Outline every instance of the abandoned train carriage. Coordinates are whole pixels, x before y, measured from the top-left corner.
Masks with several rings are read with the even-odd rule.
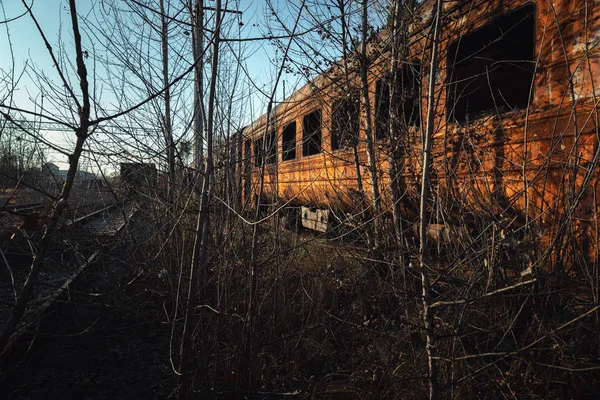
[[[600,85],[594,78],[600,75],[600,2],[592,0],[444,0],[435,81],[434,126],[432,207],[498,215],[514,215],[549,238],[554,238],[567,227],[581,236],[579,243],[589,241],[596,232],[597,212],[599,140],[597,103]],[[359,206],[359,175],[367,201],[372,198],[365,141],[365,105],[361,104],[356,60],[343,60],[326,74],[318,77],[291,96],[272,113],[269,130],[264,116],[244,130],[242,173],[245,199],[257,194],[262,162],[266,163],[263,196],[267,199],[278,199],[298,205],[349,210]],[[385,209],[391,208],[390,167],[394,162],[400,175],[392,181],[400,191],[404,208],[408,214],[418,198],[422,158],[422,144],[431,52],[432,0],[420,5],[408,30],[406,54],[398,65],[391,66],[388,38],[384,30],[369,45],[369,91],[381,199]],[[401,70],[400,108],[396,114],[402,118],[401,132],[392,132],[393,144],[389,142],[390,89],[386,82],[393,67]],[[354,66],[354,73],[345,73],[348,65]],[[401,158],[388,149],[400,149]]]

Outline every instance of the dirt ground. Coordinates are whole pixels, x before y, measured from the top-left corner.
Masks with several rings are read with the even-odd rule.
[[[173,374],[169,361],[169,329],[162,306],[162,299],[159,292],[146,290],[145,275],[120,291],[114,289],[124,286],[135,274],[131,266],[104,259],[86,271],[50,308],[39,326],[34,346],[27,352],[28,340],[17,350],[10,360],[12,371],[0,378],[0,398],[8,399],[165,399],[172,393],[174,386]],[[105,294],[100,296],[90,294]]]

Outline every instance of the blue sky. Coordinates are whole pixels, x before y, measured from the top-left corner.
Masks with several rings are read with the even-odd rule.
[[[42,94],[35,83],[43,73],[50,80],[44,86],[54,85],[55,90],[62,90],[58,74],[32,19],[27,15],[17,18],[26,11],[20,0],[0,0],[0,20],[10,22],[0,24],[0,68],[5,74],[12,72],[19,81],[10,100],[6,95],[6,85],[0,86],[0,99],[3,103],[37,112],[34,102],[41,103]],[[27,4],[32,4],[32,10],[47,38],[60,60],[73,60],[72,37],[67,0],[27,0]],[[278,54],[270,40],[244,42],[245,49],[244,67],[255,86],[266,93],[271,92],[277,67],[281,61],[276,61]],[[241,38],[258,37],[271,33],[280,35],[283,31],[269,31],[268,24],[276,24],[273,15],[266,9],[266,3],[249,0],[240,0],[239,5],[227,4],[227,8],[236,8],[242,11]],[[102,38],[85,35],[90,30],[83,21],[88,16],[92,22],[94,12],[99,13],[103,1],[79,0],[77,4],[83,38],[84,47],[94,54],[103,47]],[[99,80],[91,83],[97,91],[97,95],[104,107],[117,109],[119,93],[109,89],[100,81],[108,75],[101,62],[93,64],[91,56],[86,62],[89,76],[95,73]],[[300,1],[272,1],[278,15],[289,27],[293,24]],[[243,122],[248,123],[252,117],[256,118],[264,112],[265,96],[261,96],[258,90],[253,90],[252,104]],[[68,149],[73,141],[73,134],[69,132],[49,132],[44,133],[46,140]],[[77,116],[68,114],[66,107],[43,100],[48,114],[63,116],[59,119],[75,121]],[[284,74],[282,79],[286,81],[286,95],[306,82],[306,78],[291,74]],[[74,68],[64,65],[67,78],[78,93],[78,83]],[[58,153],[50,151],[50,159],[62,168],[66,168],[66,158]],[[276,100],[283,100],[283,86],[280,82]],[[204,0],[209,7],[215,3]],[[52,93],[48,92],[45,98],[52,98]],[[189,18],[186,12],[181,19]],[[172,1],[175,6],[179,5],[178,1]],[[38,76],[31,67],[33,63]],[[64,48],[59,47],[59,43],[64,43]],[[10,79],[9,74],[1,78]]]
[[[5,70],[12,69],[11,50],[8,39],[11,39],[16,71],[18,74],[27,63],[34,63],[48,73],[52,74],[52,61],[40,36],[33,21],[27,14],[15,20],[0,25],[0,67]],[[26,0],[32,6],[32,10],[47,38],[56,51],[58,43],[62,36],[63,41],[71,42],[70,17],[67,11],[68,5],[65,0]],[[269,58],[274,54],[270,44],[256,42],[251,44],[252,48],[252,57],[247,62],[249,74],[263,85],[267,80],[262,79],[270,75],[273,69]],[[244,24],[242,37],[258,37],[265,31],[263,27],[264,3],[248,0],[242,0],[239,9],[243,11],[242,20]],[[0,11],[5,15],[0,15],[0,20],[10,20],[19,16],[26,11],[20,0],[0,0]],[[38,95],[25,75],[22,80],[25,84],[15,92],[15,102],[19,104],[28,104],[29,98]],[[77,4],[78,12],[83,15],[88,15],[94,2],[97,9],[99,4],[90,0],[79,0]],[[285,11],[288,7],[282,6],[278,9]],[[30,89],[28,94],[24,88]]]

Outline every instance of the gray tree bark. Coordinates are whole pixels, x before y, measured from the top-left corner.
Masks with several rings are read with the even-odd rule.
[[[207,128],[207,143],[206,158],[199,211],[195,235],[195,241],[188,279],[188,292],[184,320],[184,325],[180,349],[180,369],[178,399],[189,399],[189,363],[192,335],[195,324],[194,317],[195,304],[194,299],[194,282],[196,274],[201,268],[205,267],[209,226],[209,217],[208,213],[213,173],[213,137],[215,109],[216,84],[219,61],[220,32],[222,19],[221,14],[221,0],[216,0],[215,25],[211,66],[211,77],[209,90]],[[202,271],[205,278],[207,271]]]
[[[423,154],[423,163],[421,185],[420,218],[420,251],[422,263],[423,263],[427,245],[427,235],[429,218],[427,204],[430,192],[430,172],[432,161],[432,150],[434,127],[435,101],[435,86],[437,71],[437,59],[440,31],[440,23],[442,7],[442,0],[437,0],[433,11],[432,30],[432,45],[429,76],[429,80],[427,96],[427,107],[426,128],[424,137]]]

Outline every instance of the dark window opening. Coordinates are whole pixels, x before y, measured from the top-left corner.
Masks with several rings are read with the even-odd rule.
[[[389,75],[376,82],[375,103],[375,137],[379,139],[386,137],[389,130],[389,117],[390,103],[389,80]]]
[[[251,144],[252,144],[250,140],[245,140],[244,145],[244,198],[247,199],[250,194],[251,186],[251,176],[250,178],[251,172]]]
[[[343,98],[338,99],[333,103],[332,110],[331,144],[333,152],[341,148],[353,147],[357,145],[358,141],[360,125],[360,96],[359,91],[355,90],[345,94]]]
[[[401,124],[408,126],[420,127],[421,123],[420,96],[421,98],[421,63],[415,60],[413,63],[407,64],[402,68],[402,72],[399,77],[400,81],[399,87],[402,88],[398,94],[399,98],[399,109],[398,114]]]
[[[271,131],[267,136],[266,162],[268,164],[277,164],[277,149],[278,145],[277,140],[277,136],[275,131]]]
[[[249,140],[245,140],[244,145],[244,161],[249,161],[251,158],[251,141]]]
[[[303,121],[303,125],[302,156],[308,156],[321,153],[322,138],[321,125],[321,108],[304,116]]]
[[[397,102],[397,116],[401,125],[419,127],[421,122],[420,107],[421,73],[421,64],[417,61],[404,65],[396,70],[397,78],[396,90],[394,95]],[[375,100],[375,137],[379,139],[386,137],[388,135],[390,127],[390,112],[391,102],[390,89],[391,73],[377,81],[376,87]]]
[[[254,150],[255,166],[257,167],[261,167],[263,163],[263,150],[264,152],[263,145],[263,140],[264,139],[260,138],[254,141]]]
[[[491,23],[461,38],[450,45],[448,53],[449,78],[448,85],[447,113],[449,121],[463,122],[490,114],[507,112],[516,109],[526,108],[529,103],[534,70],[535,44],[535,5],[529,4],[496,19]]]
[[[287,161],[296,159],[296,122],[292,122],[285,126],[282,133],[282,161]]]

